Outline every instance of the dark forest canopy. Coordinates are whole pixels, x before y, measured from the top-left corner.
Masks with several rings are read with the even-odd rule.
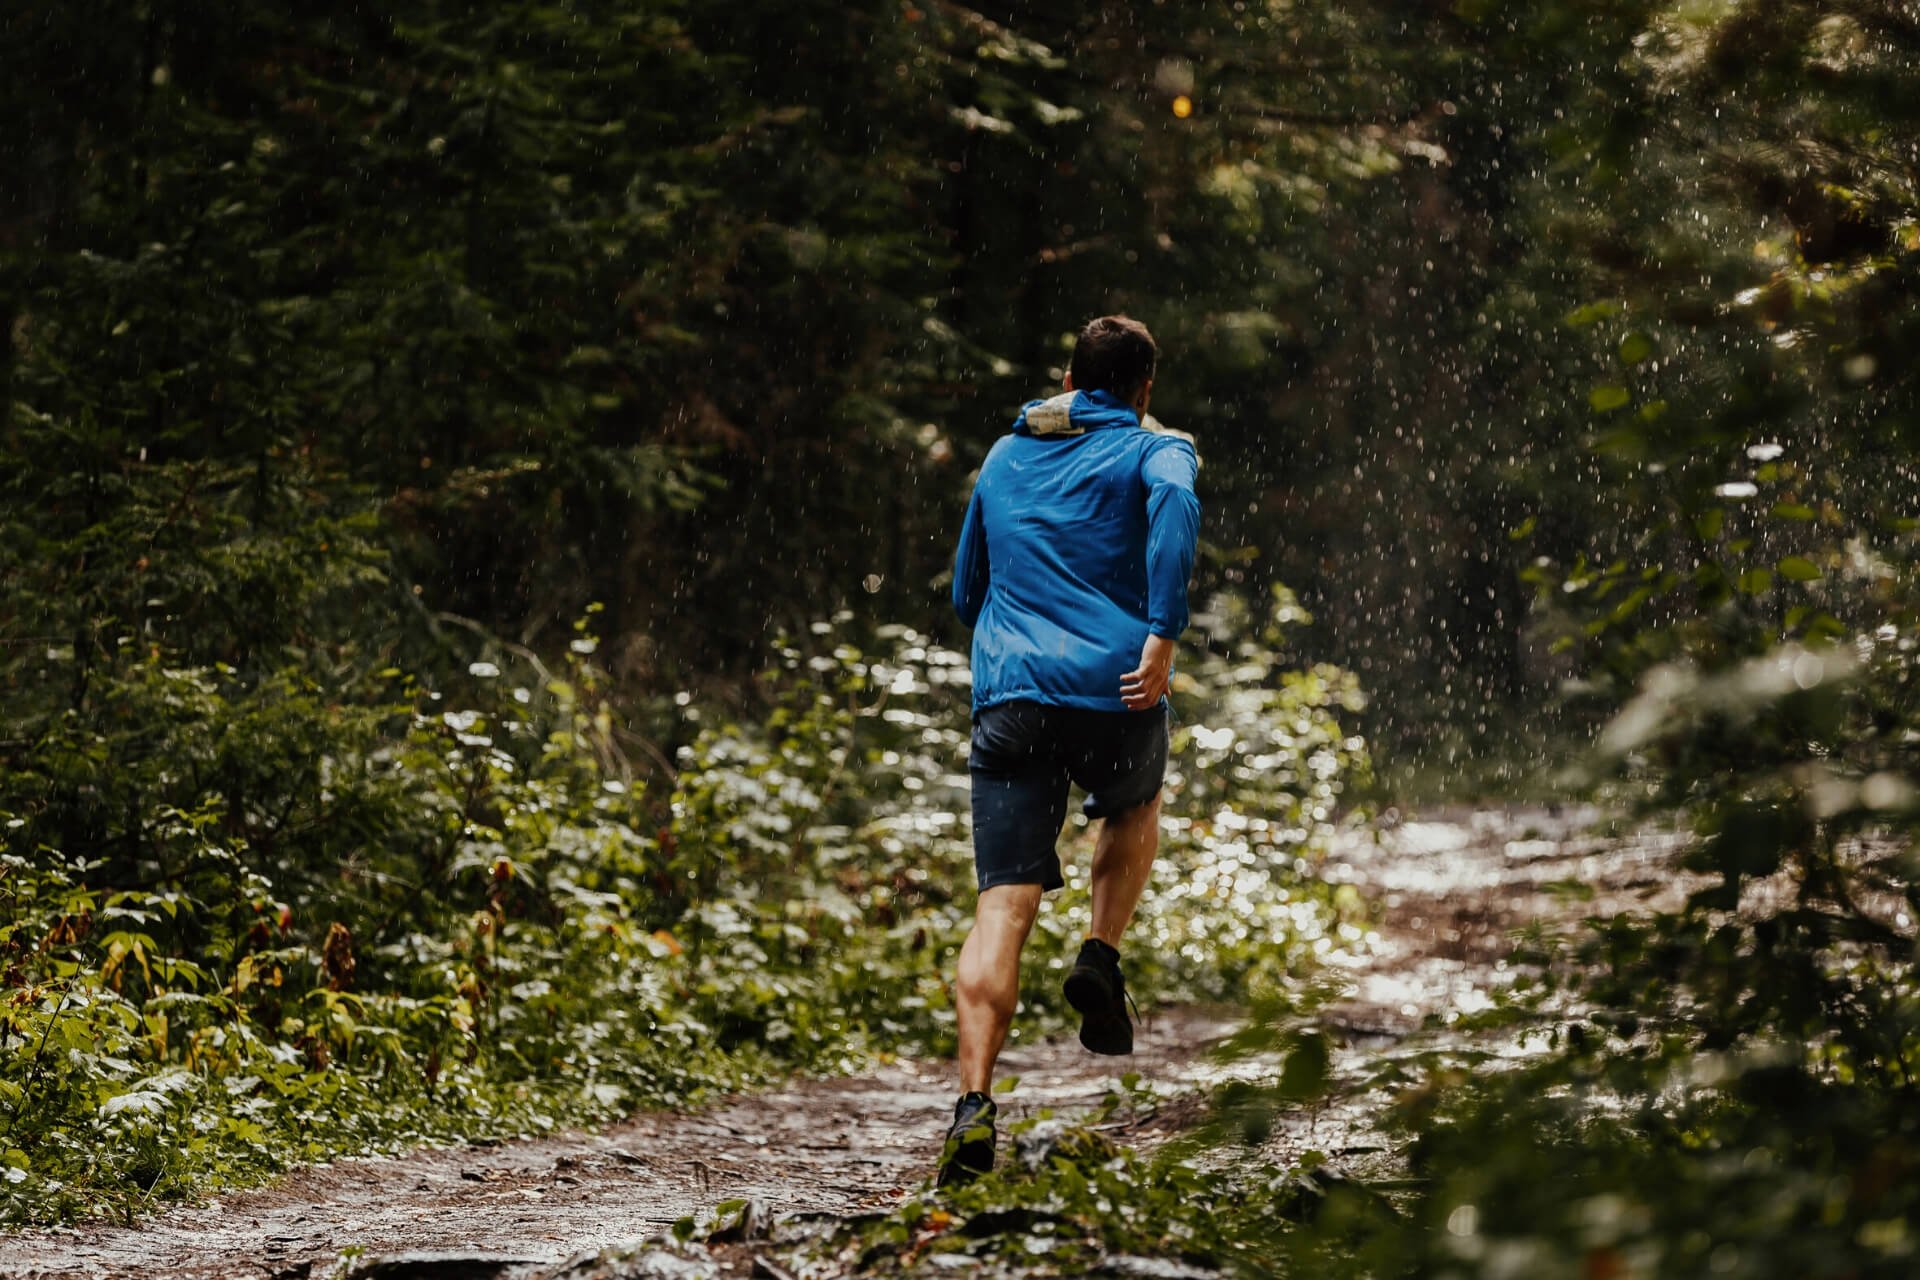
[[[1166,4],[1086,8],[787,3],[518,6],[30,5],[5,18],[6,425],[20,599],[59,608],[95,649],[120,624],[209,658],[306,633],[321,585],[359,580],[354,627],[363,637],[418,629],[405,595],[540,647],[589,600],[607,603],[612,670],[641,690],[752,668],[771,633],[838,606],[941,626],[940,586],[969,470],[1021,402],[1057,381],[1068,336],[1086,315],[1124,309],[1150,322],[1168,351],[1155,409],[1202,441],[1209,513],[1198,591],[1285,579],[1319,620],[1309,645],[1379,688],[1387,728],[1416,742],[1574,671],[1551,654],[1521,573],[1540,556],[1578,582],[1625,554],[1685,575],[1701,555],[1677,529],[1721,506],[1712,488],[1746,478],[1745,448],[1778,443],[1797,510],[1830,485],[1849,526],[1907,473],[1912,404],[1896,385],[1910,328],[1915,163],[1909,147],[1915,31],[1896,5]],[[140,554],[88,554],[85,531]],[[1758,541],[1805,549],[1787,528]]]

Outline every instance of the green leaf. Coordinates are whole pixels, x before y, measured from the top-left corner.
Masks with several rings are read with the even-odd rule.
[[[1742,573],[1738,580],[1738,588],[1744,595],[1757,596],[1764,594],[1772,587],[1774,576],[1772,570],[1757,568]]]
[[[1647,453],[1645,437],[1637,426],[1627,425],[1601,433],[1595,440],[1592,447],[1595,453],[1632,460],[1644,459]]]
[[[1571,327],[1582,328],[1588,327],[1619,314],[1621,308],[1619,302],[1612,300],[1603,300],[1582,305],[1568,312],[1564,318],[1565,322]]]
[[[1802,636],[1809,641],[1840,640],[1848,635],[1848,627],[1831,613],[1823,612],[1816,614],[1806,625]]]
[[[1509,539],[1517,542],[1525,539],[1531,535],[1537,526],[1537,517],[1529,515],[1520,525],[1509,531]]]
[[[1632,616],[1653,594],[1650,587],[1642,586],[1633,591],[1614,608],[1609,618],[1610,622],[1617,624]]]
[[[1617,384],[1601,384],[1594,387],[1589,394],[1589,404],[1594,411],[1603,413],[1617,410],[1625,406],[1630,402],[1631,396],[1627,388]]]
[[[1814,581],[1820,579],[1823,575],[1820,569],[1810,560],[1801,556],[1788,556],[1778,561],[1777,568],[1781,576],[1791,581],[1800,582]]]
[[[1636,365],[1646,360],[1656,350],[1652,340],[1646,333],[1636,330],[1623,337],[1618,350],[1619,357],[1624,364]]]
[[[1809,521],[1814,519],[1817,513],[1809,506],[1795,503],[1781,502],[1774,505],[1771,511],[1772,515],[1786,519],[1798,521]]]
[[[1291,1101],[1317,1097],[1323,1090],[1330,1074],[1330,1046],[1326,1036],[1319,1032],[1304,1032],[1297,1036],[1283,1066],[1279,1087],[1280,1094]]]

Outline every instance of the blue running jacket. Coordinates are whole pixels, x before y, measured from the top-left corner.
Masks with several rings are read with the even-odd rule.
[[[1186,438],[1143,428],[1132,407],[1105,391],[1081,391],[1030,402],[982,465],[963,524],[954,569],[951,599],[961,620],[972,629],[973,710],[1016,699],[1061,706],[1123,712],[1120,678],[1136,667],[1148,633],[1177,639],[1188,623],[1186,592],[1198,531],[1197,454]]]

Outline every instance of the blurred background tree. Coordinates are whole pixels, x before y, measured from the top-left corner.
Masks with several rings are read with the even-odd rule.
[[[1691,268],[1640,269],[1597,252],[1643,226],[1685,224],[1740,194],[1691,173],[1709,158],[1698,139],[1665,138],[1667,164],[1690,169],[1631,207],[1604,185],[1604,158],[1662,134],[1651,92],[1623,63],[1652,6],[1099,6],[1066,18],[1040,6],[591,4],[503,10],[421,2],[371,14],[246,4],[211,22],[156,1],[103,20],[86,7],[33,5],[7,18],[9,136],[4,146],[10,469],[18,518],[42,539],[144,511],[164,557],[22,555],[17,599],[68,610],[82,581],[116,601],[88,609],[211,654],[299,622],[298,585],[186,569],[209,545],[248,545],[254,573],[287,571],[258,538],[359,519],[357,537],[313,533],[299,579],[350,567],[362,588],[333,631],[415,645],[450,613],[538,646],[590,599],[608,602],[609,665],[636,690],[736,679],[763,655],[765,634],[833,605],[943,627],[940,586],[968,471],[1023,401],[1056,383],[1075,327],[1092,313],[1127,309],[1152,324],[1168,351],[1155,408],[1202,441],[1209,511],[1201,587],[1291,581],[1318,622],[1302,646],[1354,668],[1377,690],[1377,727],[1410,747],[1497,733],[1495,708],[1533,704],[1559,668],[1527,634],[1526,547],[1506,535],[1533,516],[1542,546],[1565,554],[1619,522],[1582,408],[1597,356],[1561,319],[1610,270],[1653,287]]]

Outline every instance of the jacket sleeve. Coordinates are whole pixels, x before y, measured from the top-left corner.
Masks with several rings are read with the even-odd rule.
[[[1186,440],[1170,437],[1158,440],[1142,461],[1142,476],[1147,492],[1148,539],[1147,544],[1148,621],[1151,634],[1176,639],[1188,625],[1187,587],[1195,555],[1200,509],[1194,488],[1199,458]]]
[[[951,591],[953,607],[964,625],[970,628],[975,626],[986,598],[990,579],[987,541],[979,489],[976,484],[966,512],[955,557]]]

